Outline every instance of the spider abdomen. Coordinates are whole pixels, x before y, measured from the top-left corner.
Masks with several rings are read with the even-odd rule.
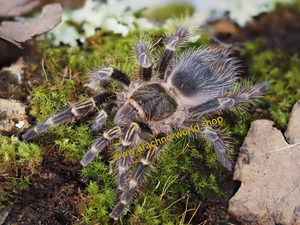
[[[205,49],[201,48],[195,51],[186,53],[173,64],[171,73],[167,80],[168,84],[176,88],[180,94],[179,98],[183,105],[192,105],[206,102],[209,99],[216,98],[229,91],[235,79],[238,67],[234,58],[228,57],[229,53],[223,50],[215,49]]]

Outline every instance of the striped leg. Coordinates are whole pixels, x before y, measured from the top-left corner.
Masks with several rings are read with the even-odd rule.
[[[99,82],[102,86],[106,86],[108,84],[109,80],[113,79],[119,81],[123,86],[125,88],[129,86],[131,81],[130,80],[128,76],[120,71],[112,67],[103,67],[92,72],[91,77],[92,81]]]
[[[246,90],[234,96],[229,97],[217,98],[208,102],[190,109],[189,111],[192,117],[194,117],[202,115],[209,112],[218,111],[233,107],[238,104],[240,104],[251,100],[252,99],[257,98],[266,91],[269,86],[269,83],[265,81],[265,82],[259,84],[253,87],[250,91],[246,91]]]
[[[144,140],[148,141],[152,139],[153,135],[152,136],[152,132],[148,126],[142,123],[138,123],[132,122],[129,127],[124,133],[122,140],[121,155],[125,156],[126,157],[121,157],[118,161],[117,166],[118,164],[118,185],[117,190],[122,192],[127,185],[127,177],[129,168],[131,164],[131,154],[127,155],[127,152],[131,152],[129,151],[134,147],[137,133]]]
[[[175,33],[168,41],[163,53],[163,56],[161,60],[160,64],[158,68],[157,76],[161,79],[166,79],[165,74],[167,68],[172,58],[174,57],[176,49],[177,49],[180,43],[180,42],[185,41],[190,37],[193,35],[193,31],[188,28],[184,26],[181,26],[176,29]]]
[[[153,64],[151,61],[146,44],[145,43],[141,43],[136,45],[136,51],[138,55],[140,65],[141,69],[141,79],[145,81],[149,81],[151,79],[152,69]]]
[[[113,109],[113,108],[117,106],[118,105],[114,103],[110,103],[112,104],[107,105],[104,109],[99,112],[95,118],[93,124],[91,126],[91,131],[96,133],[100,131],[103,125],[107,120],[108,117],[111,113]]]
[[[97,139],[86,154],[85,155],[81,161],[81,163],[84,167],[85,166],[93,160],[97,154],[101,152],[109,143],[112,140],[120,137],[122,133],[122,132],[119,126],[116,126],[104,132],[102,136]]]
[[[39,134],[43,133],[44,132],[51,126],[56,126],[75,119],[84,116],[93,110],[98,106],[110,100],[115,100],[116,98],[116,94],[112,92],[106,92],[91,98],[89,98],[79,102],[75,103],[72,108],[66,109],[59,112],[55,114],[51,117],[28,130],[25,134],[22,135],[23,141],[25,142],[32,139]]]
[[[114,208],[111,214],[110,215],[114,220],[118,220],[118,217],[124,212],[125,208],[129,205],[133,198],[133,196],[137,187],[138,187],[142,180],[142,178],[145,172],[154,159],[154,157],[158,151],[162,146],[163,145],[157,145],[159,146],[152,147],[145,152],[142,159],[132,177],[128,183],[128,184],[121,195],[118,203]],[[159,139],[166,136],[164,135],[166,134],[160,134],[155,138]],[[154,140],[156,139],[151,139]]]
[[[230,171],[232,170],[233,165],[231,160],[226,156],[227,150],[225,145],[223,141],[219,136],[216,130],[209,126],[209,127],[204,128],[200,126],[199,125],[197,121],[186,121],[181,125],[180,129],[189,130],[189,129],[194,130],[191,128],[195,128],[195,126],[198,126],[198,131],[194,129],[196,137],[197,135],[201,135],[203,136],[212,143],[216,151],[218,160],[220,163]]]

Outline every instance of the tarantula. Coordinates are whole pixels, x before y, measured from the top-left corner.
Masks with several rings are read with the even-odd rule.
[[[233,86],[237,84],[238,63],[236,59],[229,57],[229,51],[215,48],[205,48],[191,49],[174,58],[176,50],[180,44],[185,43],[193,35],[193,31],[185,25],[181,25],[174,29],[173,36],[167,40],[160,63],[156,69],[156,75],[152,77],[154,63],[151,56],[152,49],[151,44],[143,39],[135,46],[138,62],[140,66],[140,78],[132,82],[127,75],[112,67],[103,67],[92,72],[91,79],[105,86],[110,79],[120,82],[126,91],[120,93],[106,92],[76,103],[71,107],[55,114],[51,117],[28,130],[22,137],[24,141],[30,140],[50,127],[84,116],[106,103],[94,120],[90,130],[98,132],[109,116],[116,110],[114,120],[115,126],[104,132],[93,144],[80,163],[85,166],[93,160],[97,154],[103,150],[111,141],[122,136],[122,142],[121,153],[126,151],[133,147],[138,140],[150,143],[171,133],[173,128],[179,130],[187,129],[191,126],[196,125],[204,114],[223,111],[260,96],[268,87],[268,81],[256,85],[251,88],[241,88],[233,90]],[[141,184],[143,175],[163,145],[163,144],[152,146],[146,150],[134,173],[130,177],[128,173],[131,166],[131,155],[123,157],[117,161],[118,173],[118,182],[117,189],[120,193],[119,201],[110,215],[116,221],[132,200],[137,187]],[[196,137],[204,136],[212,143],[216,151],[219,162],[229,170],[234,166],[226,154],[226,147],[216,130],[211,126],[193,133]]]

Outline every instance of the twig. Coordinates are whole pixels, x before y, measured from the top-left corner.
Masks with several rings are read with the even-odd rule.
[[[188,223],[189,224],[190,224],[192,220],[199,208],[201,204],[201,201],[198,206],[192,216]]]
[[[205,225],[207,222],[207,220],[204,221],[199,224],[200,225]]]
[[[166,211],[168,209],[173,205],[179,201],[185,197],[183,197],[179,199],[172,203],[166,208],[161,211],[162,212]],[[152,219],[160,217],[162,214],[159,214],[159,215],[151,217],[148,219]]]
[[[188,210],[187,210],[189,198],[188,196],[186,203],[186,205],[184,213],[183,212],[182,217],[180,223],[181,224],[185,223],[184,222],[185,217]]]
[[[168,179],[164,186],[162,193],[159,198],[160,199],[160,203],[163,197],[167,191],[168,187],[173,183],[176,182],[176,178],[177,179],[179,175],[177,175],[174,180],[170,182],[167,186],[166,188],[166,185],[170,177]]]
[[[42,58],[42,69],[45,75],[46,81],[47,82],[49,82],[47,74],[44,68],[44,62]]]
[[[65,77],[68,71],[68,66],[63,75],[63,78],[61,82],[61,86],[63,84]]]

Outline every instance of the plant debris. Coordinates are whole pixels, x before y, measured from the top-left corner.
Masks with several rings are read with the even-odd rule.
[[[33,36],[41,34],[53,29],[62,21],[62,16],[63,10],[60,4],[52,4],[44,6],[42,10],[42,14],[36,19],[32,21],[19,22],[7,21],[2,22],[0,26],[0,37],[14,44],[20,48],[22,48],[20,42],[24,42],[32,38]]]
[[[228,211],[238,220],[247,224],[255,222],[258,224],[281,224],[285,225],[292,224],[300,224],[300,205],[298,201],[300,193],[300,176],[299,172],[300,168],[300,128],[299,124],[300,108],[300,100],[295,105],[292,112],[290,121],[285,135],[289,143],[285,142],[285,138],[279,130],[272,126],[275,122],[267,120],[257,120],[253,122],[242,146],[240,152],[235,168],[233,179],[242,181],[241,187],[235,195],[229,202],[229,207]]]

